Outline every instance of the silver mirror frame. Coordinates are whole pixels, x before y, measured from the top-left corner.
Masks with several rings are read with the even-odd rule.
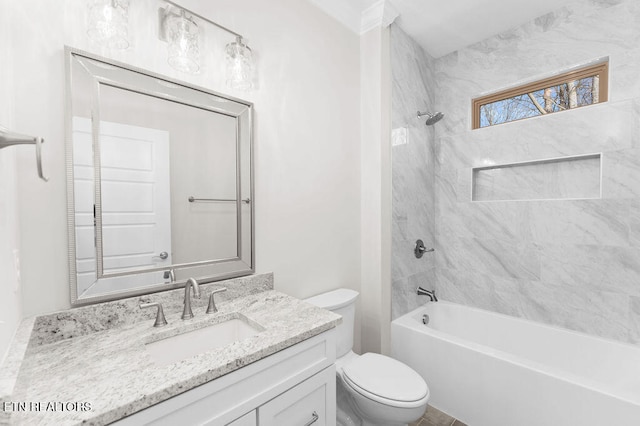
[[[255,273],[255,217],[253,120],[253,103],[222,94],[142,69],[121,63],[70,47],[65,45],[65,91],[65,143],[66,155],[68,249],[70,298],[72,306],[80,306],[173,289],[183,287],[190,276],[203,283],[249,275]],[[166,96],[156,96],[173,102],[182,98],[171,94],[166,94],[166,90],[190,89],[192,94],[203,99],[213,96],[223,101],[226,107],[232,107],[234,112],[197,101],[187,104],[236,118],[246,114],[248,119],[248,139],[250,211],[250,259],[242,259],[242,241],[241,234],[242,222],[239,218],[242,214],[241,205],[247,202],[237,196],[238,232],[238,257],[178,264],[159,268],[112,274],[101,276],[101,256],[96,255],[98,279],[119,276],[137,275],[172,268],[181,276],[173,283],[158,283],[154,285],[84,297],[78,294],[77,279],[75,205],[74,184],[72,106],[73,87],[72,64],[76,58],[100,62],[117,70],[121,69],[140,75],[140,79],[154,79],[167,86],[161,91]],[[96,82],[105,83],[117,87],[148,94],[148,91],[118,83],[107,75],[114,71],[105,71],[106,76],[94,76]],[[96,226],[100,226],[101,221],[100,208],[100,185],[97,179],[95,183],[96,189]],[[97,101],[92,106],[93,117],[99,117]],[[240,154],[240,133],[238,129],[236,148]],[[238,177],[242,172],[240,162],[242,156],[238,155]],[[95,145],[98,138],[95,133],[96,126],[94,123],[92,132]],[[97,240],[101,237],[101,232],[96,232]],[[240,190],[240,178],[236,183]]]

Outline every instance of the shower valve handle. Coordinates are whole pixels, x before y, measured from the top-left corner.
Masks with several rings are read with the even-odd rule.
[[[434,252],[435,250],[436,249],[432,248],[427,249],[421,239],[418,239],[415,246],[414,251],[416,258],[421,258],[425,252]]]

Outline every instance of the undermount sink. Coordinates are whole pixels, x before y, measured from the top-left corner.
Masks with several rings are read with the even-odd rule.
[[[168,365],[181,360],[190,358],[201,353],[226,346],[238,341],[254,336],[264,330],[261,326],[250,324],[246,318],[238,317],[226,321],[152,342],[146,344],[146,350],[157,363],[161,365]]]

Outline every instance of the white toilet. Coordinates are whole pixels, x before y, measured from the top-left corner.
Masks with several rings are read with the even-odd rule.
[[[342,324],[337,327],[337,354],[336,367],[338,379],[337,394],[338,426],[404,426],[420,417],[426,410],[429,393],[427,385],[420,375],[408,366],[394,359],[379,354],[369,353],[358,355],[352,351],[355,310],[355,302],[359,292],[348,289],[339,289],[304,300],[314,305],[329,310],[342,316]]]

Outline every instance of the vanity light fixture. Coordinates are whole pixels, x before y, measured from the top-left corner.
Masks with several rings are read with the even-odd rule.
[[[128,38],[129,4],[130,0],[92,0],[89,6],[87,35],[94,41],[108,46],[112,48],[123,50],[128,48],[130,44]]]
[[[159,38],[169,43],[169,63],[173,68],[186,72],[195,73],[199,71],[199,51],[198,44],[200,33],[198,29],[198,20],[208,23],[234,36],[235,40],[227,44],[225,49],[226,63],[226,83],[229,88],[240,90],[252,90],[255,66],[252,52],[243,36],[179,5],[170,0],[163,0],[168,6],[159,10],[159,19],[160,23]]]
[[[226,83],[228,87],[241,90],[250,90],[253,86],[253,71],[254,63],[251,49],[244,43],[242,36],[237,36],[235,41],[227,45],[225,50],[227,67],[226,74],[227,79]]]
[[[178,14],[169,10],[170,6],[166,7],[164,15],[161,18],[161,26],[168,45],[168,63],[176,70],[193,74],[197,73],[200,69],[199,58],[200,60],[199,42],[200,34],[198,25],[192,16],[187,17],[185,9],[180,9]]]

